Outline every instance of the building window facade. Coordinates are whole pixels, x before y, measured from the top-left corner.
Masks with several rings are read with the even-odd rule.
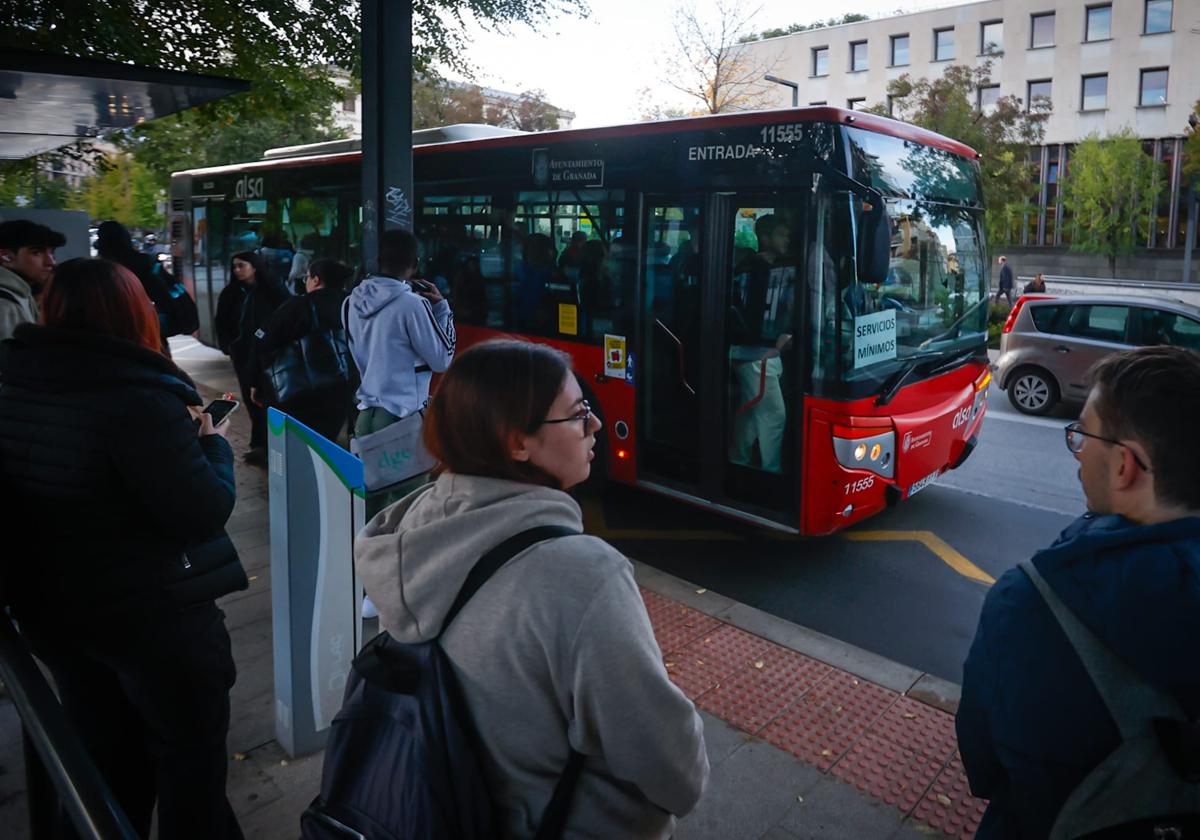
[[[868,68],[868,59],[867,52],[868,42],[864,41],[850,42],[850,72],[857,72],[866,71]]]
[[[1055,46],[1055,12],[1037,14],[1031,15],[1031,31],[1030,48],[1041,48]]]
[[[947,28],[934,30],[934,61],[946,61],[955,59],[955,36],[953,28]]]
[[[887,111],[890,116],[896,117],[899,111],[903,110],[904,104],[904,97],[887,94]]]
[[[344,94],[342,106],[342,111],[345,113],[355,113],[357,104],[357,95],[355,92],[347,90]]]
[[[1026,111],[1048,111],[1052,109],[1051,99],[1052,91],[1052,81],[1048,79],[1034,80],[1028,82],[1027,87]]]
[[[996,20],[980,23],[980,55],[997,55],[1003,53],[1003,21]]]
[[[1111,38],[1111,19],[1112,9],[1111,5],[1089,7],[1086,11],[1086,18],[1085,41],[1106,41]]]
[[[891,36],[891,57],[890,62],[891,66],[907,66],[910,62],[910,37],[906,34]]]
[[[990,85],[988,86],[981,86],[977,91],[977,110],[985,114],[989,114],[993,112],[1000,96],[1000,85]]]
[[[1082,77],[1081,111],[1099,110],[1107,109],[1107,90],[1108,74],[1096,74]]]
[[[1144,34],[1153,34],[1171,31],[1173,0],[1145,0]]]
[[[1167,68],[1152,68],[1141,70],[1139,105],[1143,107],[1162,106],[1167,104],[1168,74]]]
[[[823,106],[827,106],[827,101],[821,100],[823,101],[814,101],[809,103],[810,107]]]
[[[812,76],[828,76],[829,47],[825,46],[812,49]]]
[[[866,109],[866,97],[861,98],[851,98],[847,100],[847,107],[851,110],[860,111]]]

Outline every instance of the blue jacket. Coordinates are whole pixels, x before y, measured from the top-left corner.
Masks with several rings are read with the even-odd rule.
[[[967,661],[957,725],[960,752],[974,795],[991,800],[976,838],[1046,838],[1061,805],[1088,772],[1120,744],[1119,734],[1100,697],[1051,612],[1024,573],[1015,568],[1005,573],[989,592]],[[1189,716],[1200,714],[1200,516],[1140,527],[1119,516],[1094,517],[1089,513],[1068,527],[1052,546],[1035,554],[1034,564],[1066,605],[1126,663],[1152,684],[1172,692]]]
[[[453,359],[456,337],[453,317],[448,303],[443,300],[434,305],[413,291],[409,283],[388,277],[370,276],[354,289],[349,298],[346,320],[351,352],[362,379],[357,394],[360,408],[370,407],[381,408],[398,417],[404,417],[422,408],[428,399],[432,372],[445,371]]]

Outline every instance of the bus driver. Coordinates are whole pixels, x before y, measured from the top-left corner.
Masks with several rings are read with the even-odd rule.
[[[756,220],[755,229],[759,250],[740,265],[731,290],[732,305],[730,361],[732,378],[737,387],[737,406],[734,417],[731,462],[753,467],[752,454],[757,442],[761,470],[782,473],[782,451],[787,410],[780,383],[783,367],[782,353],[791,346],[796,268],[790,258],[790,232],[786,221],[778,215],[768,214]]]

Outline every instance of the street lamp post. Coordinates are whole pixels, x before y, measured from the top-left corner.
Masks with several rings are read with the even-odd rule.
[[[767,81],[779,84],[792,89],[792,107],[798,107],[799,84],[796,82],[780,78],[770,74],[766,74],[763,78]]]

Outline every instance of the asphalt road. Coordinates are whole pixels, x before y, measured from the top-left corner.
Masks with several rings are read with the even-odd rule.
[[[1050,418],[1028,418],[1012,410],[1004,393],[994,388],[979,447],[962,467],[911,499],[845,533],[823,538],[793,539],[750,529],[643,491],[619,488],[588,508],[589,530],[597,530],[633,558],[778,616],[959,684],[961,671],[989,584],[963,574],[927,544],[910,539],[888,539],[878,532],[929,532],[940,552],[994,579],[1050,542],[1085,508],[1075,461],[1064,445],[1062,426],[1076,417],[1078,407],[1065,407]],[[865,531],[872,541],[858,540]]]

